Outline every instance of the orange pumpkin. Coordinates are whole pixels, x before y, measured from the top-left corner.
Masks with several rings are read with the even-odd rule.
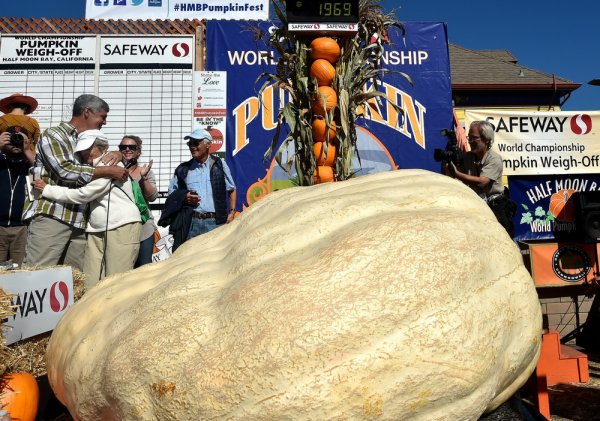
[[[3,387],[0,393],[0,408],[7,411],[13,420],[28,421],[34,421],[35,419],[39,404],[39,389],[36,379],[31,374],[24,372],[5,374],[0,380]]]
[[[309,72],[310,77],[316,79],[318,86],[330,86],[333,82],[335,75],[335,69],[327,60],[323,59],[316,59],[311,65]]]
[[[335,146],[331,144],[327,144],[327,150],[325,153],[325,142],[318,142],[313,145],[316,161],[318,166],[327,166],[331,167],[335,166],[336,150]]]
[[[312,110],[315,114],[320,115],[325,115],[325,111],[328,111],[332,108],[338,103],[337,96],[336,92],[331,87],[325,86],[319,86],[318,89],[318,94],[314,99],[312,103]]]
[[[574,189],[564,189],[558,191],[551,196],[549,210],[556,219],[563,221],[575,221],[575,210],[573,200],[570,199],[575,191]]]
[[[317,166],[314,173],[314,184],[318,184],[328,182],[334,182],[333,168],[330,166]]]
[[[340,54],[340,47],[337,42],[333,39],[328,37],[320,37],[313,40],[310,45],[310,55],[313,60],[320,59],[324,59],[333,64],[337,62],[339,58]]]
[[[327,140],[327,135],[329,135],[329,139],[330,143],[335,137],[336,133],[336,125],[334,121],[331,121],[330,127],[328,129],[325,119],[316,117],[312,123],[312,134],[314,142],[321,142]]]

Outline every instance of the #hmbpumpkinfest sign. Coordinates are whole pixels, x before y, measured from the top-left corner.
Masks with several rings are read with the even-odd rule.
[[[235,19],[264,20],[268,19],[269,9],[269,0],[244,0],[244,2],[226,2],[222,0],[205,0],[201,2],[188,0],[86,0],[85,19],[205,19],[209,20],[218,19]]]
[[[398,113],[388,104],[374,100],[365,110],[366,118],[358,121],[357,133],[360,164],[357,158],[353,164],[357,176],[375,172],[409,168],[421,168],[439,172],[442,166],[433,159],[433,149],[445,147],[448,139],[440,134],[441,129],[453,128],[450,72],[446,25],[442,23],[407,22],[405,39],[397,28],[391,28],[389,34],[390,44],[385,46],[382,66],[388,70],[378,88],[404,110],[404,115]],[[206,70],[227,72],[227,86],[226,159],[234,177],[238,194],[238,208],[250,205],[271,191],[293,186],[295,174],[288,175],[274,160],[264,161],[264,154],[270,145],[275,132],[278,110],[288,101],[289,93],[274,86],[268,87],[259,99],[257,93],[263,82],[256,82],[259,75],[265,72],[274,72],[277,59],[274,52],[260,49],[255,40],[252,29],[259,27],[263,33],[270,33],[276,23],[268,22],[226,21],[207,21]],[[412,86],[400,75],[393,71],[408,73],[414,82]]]

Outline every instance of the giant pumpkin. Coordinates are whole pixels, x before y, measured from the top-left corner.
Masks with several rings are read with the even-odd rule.
[[[105,279],[87,293],[61,320],[50,340],[47,356],[48,378],[55,393],[77,420],[189,420],[212,419],[245,420],[475,420],[485,411],[495,408],[523,385],[535,367],[541,340],[541,311],[534,286],[519,251],[486,204],[467,187],[454,179],[421,170],[401,170],[309,187],[290,188],[267,195],[231,223],[184,243],[170,259]]]

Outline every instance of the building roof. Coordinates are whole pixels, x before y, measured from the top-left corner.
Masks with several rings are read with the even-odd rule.
[[[471,89],[478,90],[485,89],[489,90],[500,89],[557,90],[567,93],[582,85],[560,77],[517,64],[516,58],[509,52],[505,50],[473,50],[451,43],[449,47],[452,85],[453,89],[467,90]]]
[[[0,17],[0,33],[23,34],[94,34],[127,35],[173,35],[194,34],[197,27],[202,25],[202,21],[197,19],[171,20],[98,20],[88,20],[81,18],[14,18]]]
[[[517,59],[509,50],[493,49],[494,50],[490,49],[491,50],[477,50],[477,52],[484,54],[497,59],[505,61],[514,63],[516,64],[518,60]]]

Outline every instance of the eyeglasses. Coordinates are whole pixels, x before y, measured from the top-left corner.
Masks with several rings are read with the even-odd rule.
[[[138,147],[137,145],[130,145],[126,144],[124,145],[119,145],[118,147],[120,151],[123,151],[127,149],[134,151],[137,151]]]

